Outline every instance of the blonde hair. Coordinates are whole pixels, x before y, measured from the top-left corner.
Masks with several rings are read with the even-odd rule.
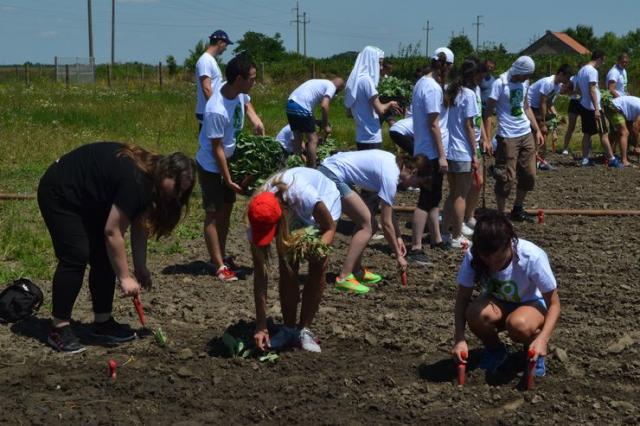
[[[279,259],[284,262],[290,272],[291,266],[288,260],[287,252],[290,246],[291,235],[290,233],[288,216],[289,210],[287,202],[285,200],[284,195],[290,186],[282,180],[282,173],[277,173],[271,177],[255,192],[247,206],[250,205],[252,200],[258,195],[265,192],[275,190],[274,194],[283,212],[277,224],[276,237],[276,249]],[[269,253],[270,245],[259,247],[251,242],[251,249],[254,256],[261,263],[262,267],[266,269],[269,264]],[[248,207],[245,212],[245,219],[247,226],[249,226]]]

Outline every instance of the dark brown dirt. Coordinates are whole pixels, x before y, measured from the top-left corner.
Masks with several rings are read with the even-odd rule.
[[[170,341],[168,348],[159,348],[150,336],[113,349],[92,344],[83,355],[65,356],[54,352],[41,342],[48,326],[46,308],[36,319],[0,329],[0,423],[25,424],[93,424],[128,423],[165,424],[295,423],[452,424],[635,424],[640,422],[640,353],[638,260],[640,256],[640,218],[546,216],[544,224],[517,224],[518,234],[546,249],[558,281],[563,313],[551,343],[547,377],[538,380],[534,391],[522,391],[522,375],[525,363],[521,347],[510,345],[511,355],[503,372],[488,378],[476,367],[481,351],[478,340],[470,337],[470,371],[465,388],[457,388],[450,358],[456,273],[462,256],[458,251],[440,252],[428,251],[433,267],[409,270],[409,288],[402,288],[385,244],[374,241],[366,252],[366,262],[388,277],[369,294],[361,297],[336,293],[328,286],[314,328],[322,344],[323,353],[286,352],[275,365],[227,357],[219,340],[226,328],[250,334],[253,318],[252,277],[234,284],[220,284],[206,271],[204,243],[198,239],[184,243],[186,253],[172,256],[151,253],[156,289],[142,297],[150,327],[162,326]],[[538,183],[527,204],[531,208],[640,208],[640,173],[638,169],[610,170],[600,166],[582,169],[556,155],[559,170],[540,173]],[[240,264],[251,265],[241,225],[232,228],[230,247]],[[91,318],[86,288],[76,303],[77,332],[84,335]],[[130,300],[117,300],[115,317],[138,326]],[[339,234],[329,271],[337,272],[349,238]],[[107,362],[111,357],[122,363],[131,356],[136,360],[119,369],[116,381],[107,379]],[[272,283],[269,313],[276,324],[281,321],[275,288]],[[50,301],[50,286],[44,282],[46,301]],[[414,194],[401,195],[408,204]]]

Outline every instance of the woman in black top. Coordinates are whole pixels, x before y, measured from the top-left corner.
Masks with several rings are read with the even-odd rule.
[[[195,182],[195,162],[180,152],[165,156],[154,154],[136,146],[112,142],[98,142],[79,147],[63,156],[50,166],[41,179],[38,189],[38,203],[45,222],[51,236],[58,263],[53,279],[52,296],[52,327],[47,340],[58,351],[77,353],[85,349],[70,329],[70,321],[73,305],[82,285],[86,265],[90,264],[89,285],[95,319],[93,335],[115,343],[133,339],[136,335],[131,329],[116,322],[111,316],[116,276],[124,296],[134,296],[140,293],[140,286],[151,288],[150,274],[146,266],[146,249],[148,236],[161,237],[170,234],[188,208],[188,201]],[[129,273],[124,236],[130,225],[134,277]]]

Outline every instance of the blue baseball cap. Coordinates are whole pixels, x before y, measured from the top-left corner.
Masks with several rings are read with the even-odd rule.
[[[211,43],[215,42],[213,41],[221,40],[227,43],[228,44],[233,44],[233,43],[229,38],[226,32],[222,30],[216,30],[215,32],[211,34],[209,38]]]

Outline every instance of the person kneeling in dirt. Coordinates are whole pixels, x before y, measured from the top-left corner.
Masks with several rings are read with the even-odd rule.
[[[63,156],[48,168],[41,180],[38,189],[38,204],[52,240],[58,263],[53,279],[52,294],[52,327],[48,335],[48,343],[60,352],[78,353],[86,350],[71,330],[70,322],[73,306],[81,288],[86,265],[90,264],[89,285],[95,321],[92,335],[108,342],[119,343],[134,339],[136,335],[131,329],[116,322],[111,315],[116,276],[120,284],[123,296],[137,296],[140,292],[140,287],[151,288],[151,277],[146,265],[147,237],[151,235],[158,237],[169,235],[186,212],[195,180],[195,162],[180,152],[165,156],[151,153],[139,147],[115,142],[98,142],[80,147]],[[134,276],[130,275],[125,246],[124,236],[130,225]]]
[[[355,228],[341,272],[336,278],[335,287],[339,290],[363,294],[369,291],[368,285],[376,284],[382,280],[381,276],[370,271],[361,264],[362,255],[368,243],[378,226],[375,216],[375,209],[380,203],[382,230],[401,271],[405,271],[408,266],[405,257],[407,251],[398,224],[393,215],[393,209],[398,185],[405,188],[409,186],[420,186],[424,179],[414,173],[414,167],[405,168],[403,159],[383,150],[374,149],[365,151],[342,152],[329,157],[323,161],[318,170],[335,183],[340,193],[343,212],[353,221]],[[361,190],[373,193],[377,196],[369,204],[356,192],[352,188],[357,185]]]
[[[324,289],[325,276],[328,260],[327,255],[336,231],[336,223],[341,215],[340,194],[334,183],[317,170],[301,167],[296,167],[274,176],[250,199],[247,210],[248,224],[248,238],[251,244],[254,267],[254,294],[256,313],[256,329],[254,337],[256,346],[263,351],[269,348],[277,349],[298,345],[308,351],[320,353],[321,349],[309,328],[318,309]],[[271,339],[267,327],[266,314],[268,275],[268,257],[270,245],[275,236],[279,263],[279,293],[284,325]],[[303,290],[300,320],[296,325],[297,310],[300,297],[299,291],[298,274],[301,259],[297,255],[295,236],[290,233],[290,224],[292,228],[314,227],[307,230],[299,229],[306,234],[316,227],[320,241],[315,240],[325,253],[319,253],[309,258],[308,278]]]
[[[516,342],[528,345],[526,349],[535,351],[537,377],[544,376],[545,372],[544,358],[547,354],[547,346],[560,314],[560,301],[557,291],[557,285],[546,254],[543,250],[531,242],[518,238],[511,223],[504,214],[491,209],[479,217],[475,227],[472,247],[465,255],[457,277],[459,285],[455,305],[455,330],[452,354],[455,362],[466,362],[460,354],[468,351],[465,335],[466,324],[485,346],[484,355],[479,367],[493,374],[508,357],[507,347],[499,340],[498,331],[506,329],[510,338]],[[483,289],[483,293],[471,302],[471,297],[476,284]]]

